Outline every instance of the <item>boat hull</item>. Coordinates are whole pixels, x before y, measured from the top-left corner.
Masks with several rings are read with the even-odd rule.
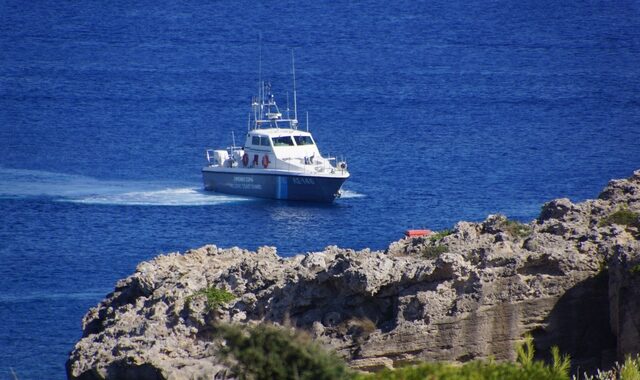
[[[347,177],[335,177],[268,173],[247,173],[226,171],[202,170],[205,190],[229,194],[264,198],[320,202],[333,202],[338,195],[341,187]]]

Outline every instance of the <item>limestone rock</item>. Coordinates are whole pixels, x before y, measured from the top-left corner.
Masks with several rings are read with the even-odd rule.
[[[618,357],[623,357],[627,355],[640,355],[640,241],[634,240],[632,244],[614,247],[618,251],[609,262],[609,280],[610,316],[611,328],[618,338],[616,349]]]
[[[602,225],[602,219],[622,206],[640,213],[640,170],[628,179],[611,181],[598,199],[575,204],[565,198],[545,203],[537,220],[527,224],[513,222],[501,215],[492,215],[481,223],[458,222],[450,233],[394,241],[385,252],[327,247],[324,251],[282,259],[271,246],[252,252],[235,247],[229,249],[207,246],[180,254],[166,254],[139,265],[135,273],[117,283],[114,291],[83,318],[83,336],[72,351],[66,366],[69,379],[180,379],[226,377],[229,371],[216,356],[215,321],[252,324],[264,321],[293,325],[309,331],[316,339],[340,353],[356,369],[371,370],[424,360],[466,361],[477,358],[515,359],[515,345],[527,331],[533,334],[538,352],[544,354],[553,344],[571,355],[574,364],[589,369],[628,353],[640,353],[640,245],[637,232],[624,225]],[[213,287],[225,289],[235,295],[235,300],[211,310],[200,290]]]

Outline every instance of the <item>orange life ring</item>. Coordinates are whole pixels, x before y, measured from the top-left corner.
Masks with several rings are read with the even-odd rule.
[[[270,162],[269,159],[268,155],[265,154],[262,159],[262,164],[264,168],[267,168]]]
[[[245,152],[242,158],[242,162],[244,167],[247,167],[248,166],[249,158],[248,154],[246,153]]]

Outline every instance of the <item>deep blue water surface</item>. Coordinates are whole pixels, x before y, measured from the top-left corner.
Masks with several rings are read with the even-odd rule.
[[[576,201],[596,196],[609,179],[629,176],[640,164],[640,7],[637,2],[482,1],[478,2],[418,1],[329,2],[305,1],[262,3],[248,1],[128,4],[124,3],[33,2],[0,0],[0,378],[41,379],[64,379],[64,361],[81,333],[81,317],[140,262],[158,254],[212,243],[223,247],[275,245],[282,256],[336,246],[383,249],[407,228],[445,228],[461,219],[479,220],[498,211],[520,220],[534,219],[543,201],[566,196]],[[282,104],[291,86],[289,61],[291,47],[296,53],[299,114],[309,113],[310,128],[324,153],[346,155],[352,174],[345,197],[330,206],[247,199],[202,193],[200,180],[205,148],[229,146],[232,132],[243,136],[250,99],[257,87],[258,35],[262,35],[263,77],[271,80]]]

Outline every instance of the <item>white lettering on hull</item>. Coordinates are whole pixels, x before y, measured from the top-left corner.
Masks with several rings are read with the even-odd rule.
[[[312,178],[296,177],[292,177],[292,181],[294,184],[301,185],[315,185],[315,180]]]
[[[259,184],[247,183],[228,183],[227,186],[234,189],[241,189],[248,190],[246,189],[257,190],[261,190],[263,185]]]
[[[262,184],[258,184],[254,183],[254,178],[245,176],[233,176],[233,182],[226,184],[226,186],[233,189],[252,190],[262,190]]]

